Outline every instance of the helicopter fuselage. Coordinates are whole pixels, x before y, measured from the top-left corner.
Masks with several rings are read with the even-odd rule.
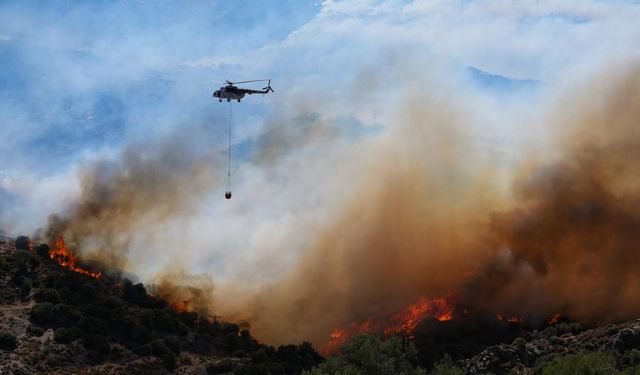
[[[220,102],[224,99],[227,99],[227,101],[234,100],[240,101],[247,94],[251,95],[254,94],[268,94],[269,89],[265,88],[264,90],[257,90],[245,89],[237,87],[232,85],[228,85],[220,88],[213,93],[213,97],[218,98]]]

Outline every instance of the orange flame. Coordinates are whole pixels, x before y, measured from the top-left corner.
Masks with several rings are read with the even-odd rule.
[[[384,320],[376,321],[369,319],[362,323],[352,323],[346,327],[333,329],[330,334],[328,342],[321,348],[320,352],[325,355],[329,355],[337,352],[347,340],[356,335],[369,332],[380,332],[387,336],[394,334],[398,334],[412,338],[416,327],[420,322],[426,318],[431,317],[441,321],[447,321],[453,319],[453,304],[450,299],[441,298],[429,299],[423,297],[416,302]]]
[[[424,318],[429,317],[435,318],[439,321],[447,321],[453,319],[453,306],[444,298],[438,298],[430,300],[423,297],[417,302],[391,317],[391,320],[395,323],[385,329],[383,334],[388,335],[395,333],[412,337],[416,327]]]
[[[183,301],[170,304],[170,307],[176,311],[179,312],[185,312],[190,311],[189,309],[189,305],[190,301],[186,300]]]
[[[559,323],[562,317],[562,314],[558,313],[556,313],[550,317],[547,321],[547,325],[553,325]]]
[[[62,236],[59,236],[55,241],[55,246],[51,249],[49,253],[49,257],[54,260],[60,265],[65,268],[70,269],[75,272],[87,275],[94,278],[99,279],[101,278],[101,272],[93,272],[86,270],[82,268],[77,265],[77,258],[73,253],[69,251],[66,245]]]

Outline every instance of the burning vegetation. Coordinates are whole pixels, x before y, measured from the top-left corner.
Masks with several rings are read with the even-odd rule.
[[[191,275],[172,264],[152,277],[156,295],[165,297],[179,313],[212,310],[230,319],[249,322],[257,337],[275,345],[309,339],[329,354],[358,333],[398,334],[414,340],[418,347],[447,348],[460,341],[474,348],[515,338],[523,327],[543,329],[568,317],[589,327],[634,318],[640,310],[637,292],[640,281],[637,253],[640,197],[640,176],[636,161],[640,158],[638,121],[640,117],[640,68],[613,69],[616,75],[597,76],[570,91],[556,108],[545,108],[536,120],[553,128],[555,144],[540,157],[526,157],[507,172],[512,190],[495,187],[506,178],[465,131],[468,120],[490,117],[474,104],[451,99],[445,91],[409,95],[397,114],[398,125],[355,147],[337,148],[331,130],[308,142],[316,149],[333,149],[346,163],[329,168],[336,179],[360,171],[339,194],[332,194],[319,225],[297,226],[281,231],[300,239],[296,257],[267,252],[280,272],[269,281],[241,285],[248,277],[217,285],[213,294],[213,281]],[[73,248],[100,259],[107,266],[129,270],[136,228],[144,231],[138,239],[153,238],[153,223],[164,229],[165,221],[198,205],[213,182],[210,173],[200,174],[209,158],[181,153],[187,142],[166,144],[143,153],[128,148],[121,161],[92,165],[82,172],[82,194],[64,214],[52,217],[47,232],[50,243],[61,233]],[[271,132],[266,147],[280,147],[279,132]],[[186,241],[172,253],[171,259],[182,260]],[[64,264],[80,267],[62,251]],[[192,263],[218,261],[203,255]],[[260,168],[272,168],[274,163],[261,161]],[[329,126],[318,120],[317,129]]]
[[[49,257],[55,261],[60,265],[73,271],[79,273],[98,279],[100,279],[102,275],[100,272],[92,272],[83,268],[79,266],[77,258],[67,247],[62,236],[56,238],[54,247],[49,251]]]

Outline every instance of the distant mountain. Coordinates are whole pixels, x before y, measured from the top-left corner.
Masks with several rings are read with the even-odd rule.
[[[530,79],[519,79],[506,77],[501,75],[493,74],[483,71],[474,67],[467,67],[466,70],[474,83],[483,88],[494,91],[507,92],[511,92],[519,90],[534,90],[539,89],[542,85],[542,81]]]

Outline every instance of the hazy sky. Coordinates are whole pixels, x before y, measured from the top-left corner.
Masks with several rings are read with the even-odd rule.
[[[523,142],[545,142],[544,132],[513,115],[534,112],[567,83],[610,62],[639,58],[640,5],[637,1],[509,0],[465,1],[424,0],[282,1],[1,1],[0,6],[0,124],[4,140],[0,144],[0,226],[8,234],[28,233],[45,224],[48,214],[62,211],[79,193],[78,170],[96,160],[117,160],[126,144],[143,152],[164,137],[180,134],[190,140],[189,147],[225,154],[228,107],[210,98],[220,81],[271,78],[275,94],[249,97],[234,107],[234,179],[234,200],[221,200],[224,185],[214,185],[197,213],[168,224],[155,239],[169,248],[180,235],[192,238],[187,249],[163,252],[143,269],[150,274],[179,258],[194,272],[227,277],[260,269],[252,276],[265,279],[281,271],[304,246],[304,228],[324,219],[336,193],[349,188],[349,179],[335,178],[334,167],[350,163],[338,156],[343,147],[358,148],[359,140],[394,128],[408,89],[414,99],[435,92],[484,107],[483,128],[469,126],[470,136],[479,137],[478,147],[495,147],[509,164]],[[330,142],[316,142],[316,128],[334,131]],[[132,259],[144,259],[148,251],[131,251]],[[227,172],[222,168],[214,172],[223,180]],[[279,263],[265,268],[265,262]]]

